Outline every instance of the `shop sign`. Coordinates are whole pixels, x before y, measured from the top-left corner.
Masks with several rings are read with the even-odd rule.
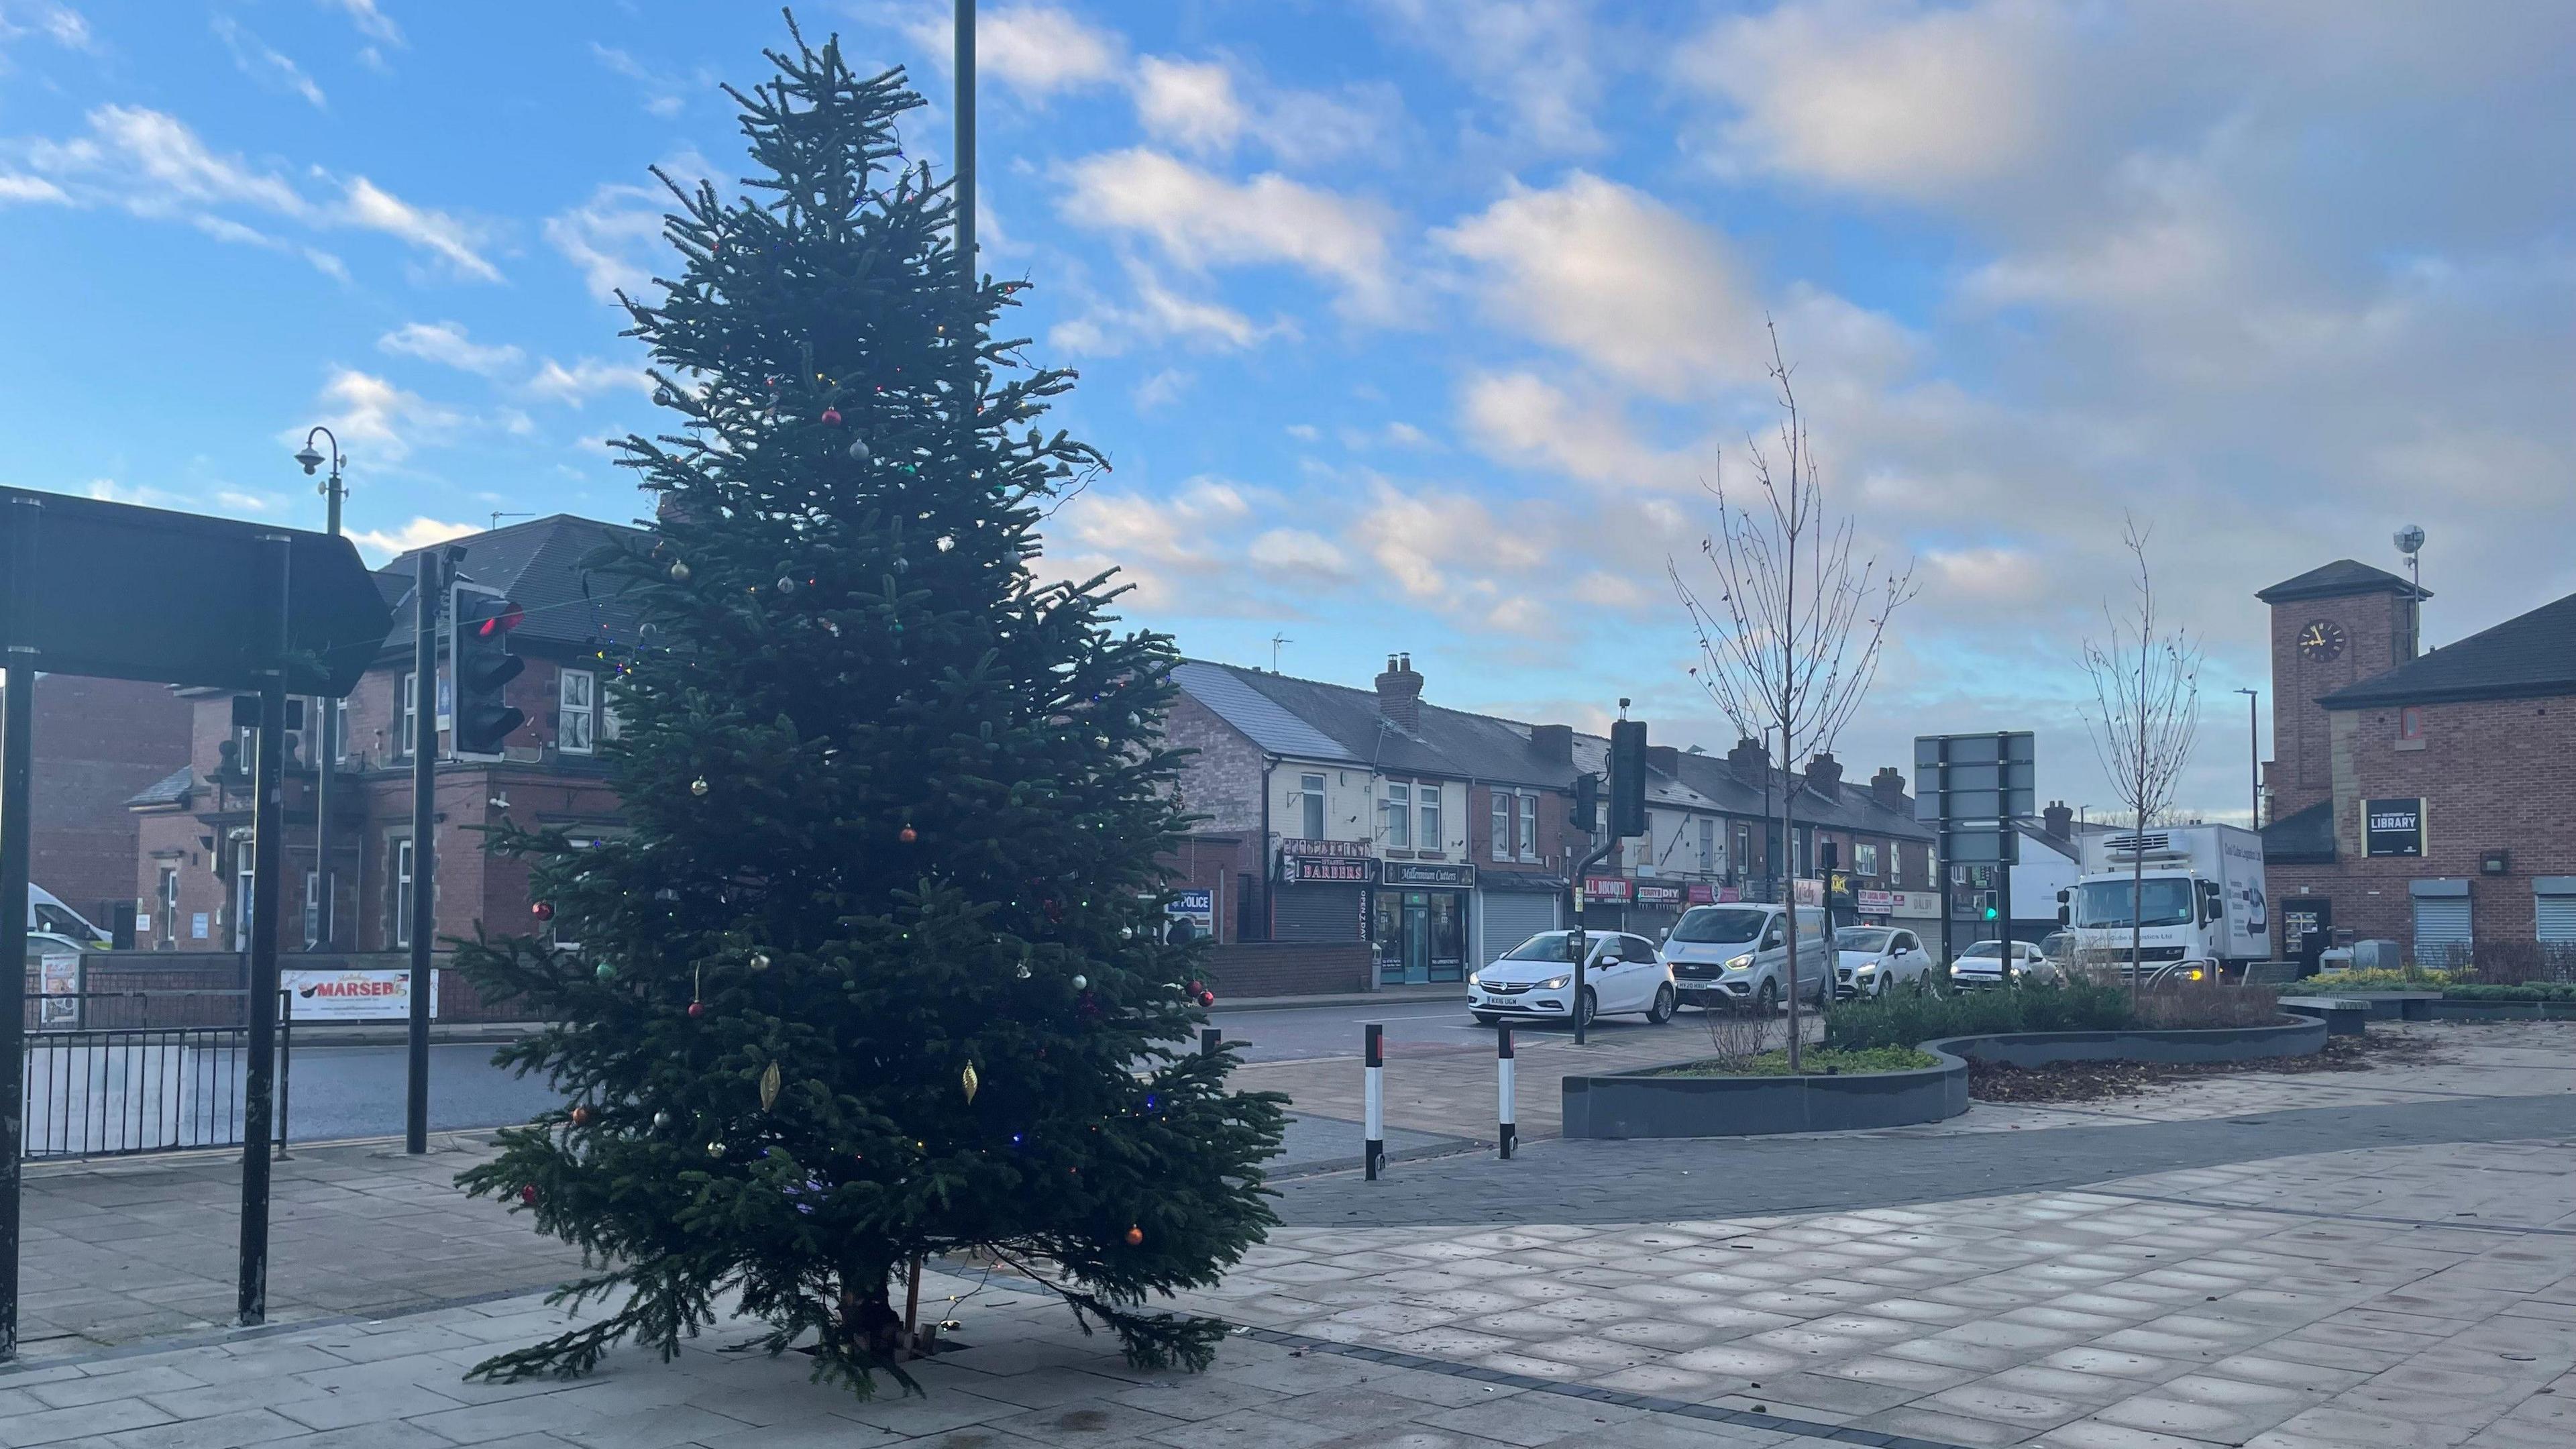
[[[1837,870],[1829,872],[1826,878],[1829,896],[1838,903],[1852,899],[1853,891],[1850,874]]]
[[[1637,882],[1634,891],[1635,903],[1641,906],[1669,906],[1681,904],[1686,894],[1682,886]]]
[[[1588,901],[1602,903],[1627,903],[1630,899],[1631,881],[1624,877],[1586,877],[1583,884],[1583,894]]]
[[[1819,906],[1824,903],[1824,880],[1813,878],[1799,878],[1794,883],[1794,893],[1795,905]]]
[[[406,969],[370,970],[288,970],[281,971],[281,986],[292,995],[292,1016],[297,1022],[324,1021],[366,1021],[408,1018],[410,1009],[410,972]],[[437,1017],[437,971],[431,972],[430,1016]]]
[[[1280,851],[1282,855],[1305,858],[1367,858],[1370,853],[1370,842],[1354,840],[1317,840],[1289,838],[1281,840]]]
[[[1897,891],[1891,893],[1894,898],[1893,914],[1914,917],[1938,917],[1941,912],[1941,897],[1939,893],[1927,891]]]
[[[1864,890],[1856,892],[1857,909],[1864,914],[1893,915],[1897,900],[1896,893],[1883,890]]]
[[[1454,864],[1430,862],[1407,862],[1390,860],[1382,863],[1380,880],[1382,884],[1393,887],[1415,887],[1472,888],[1475,883],[1475,867],[1471,864]]]
[[[1709,884],[1701,883],[1687,886],[1687,898],[1689,903],[1694,905],[1715,903],[1719,899],[1717,888]]]
[[[1735,903],[1744,900],[1742,887],[1732,886],[1721,886],[1716,893],[1716,903]]]
[[[54,948],[42,951],[39,965],[42,996],[38,1023],[41,1028],[74,1028],[78,1027],[81,1010],[82,956],[79,950]]]
[[[2371,798],[2365,801],[2365,855],[2419,857],[2425,852],[2425,815],[2423,798]]]
[[[1280,865],[1280,877],[1283,883],[1368,883],[1374,879],[1373,861],[1366,857],[1348,858],[1283,855]]]

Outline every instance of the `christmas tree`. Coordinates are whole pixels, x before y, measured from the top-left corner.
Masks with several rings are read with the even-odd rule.
[[[767,84],[734,96],[758,171],[744,200],[681,185],[665,231],[681,262],[658,305],[621,297],[654,357],[658,401],[686,419],[675,435],[619,444],[660,504],[658,529],[592,566],[643,610],[642,639],[609,644],[615,736],[602,747],[626,806],[627,833],[578,847],[557,831],[496,830],[490,848],[530,863],[535,910],[554,936],[460,942],[459,964],[483,991],[513,996],[552,1027],[500,1053],[560,1088],[567,1106],[500,1136],[499,1156],[459,1178],[583,1249],[592,1269],[554,1295],[607,1316],[476,1367],[478,1375],[579,1374],[630,1337],[671,1355],[734,1294],[775,1353],[796,1345],[864,1395],[912,1349],[893,1296],[925,1257],[970,1250],[1050,1284],[1084,1321],[1110,1325],[1137,1365],[1204,1367],[1224,1326],[1143,1307],[1153,1294],[1210,1283],[1273,1223],[1259,1166],[1279,1146],[1279,1098],[1226,1091],[1233,1055],[1188,1049],[1205,995],[1191,946],[1165,941],[1162,852],[1185,827],[1160,726],[1176,656],[1168,637],[1118,628],[1110,582],[1042,583],[1031,572],[1043,507],[1103,461],[1089,446],[1029,425],[1074,374],[1029,366],[993,326],[1024,283],[967,282],[951,238],[951,188],[902,157],[896,122],[920,101],[897,70],[865,79],[797,34]]]

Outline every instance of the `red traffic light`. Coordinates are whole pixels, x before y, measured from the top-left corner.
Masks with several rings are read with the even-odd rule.
[[[524,611],[514,600],[499,600],[489,607],[493,610],[474,626],[479,637],[492,638],[516,629],[524,621]]]

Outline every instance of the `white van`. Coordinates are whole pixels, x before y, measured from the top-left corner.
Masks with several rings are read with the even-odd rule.
[[[30,882],[27,930],[31,932],[60,937],[91,949],[108,949],[112,938],[45,889]]]
[[[1742,903],[1696,906],[1685,913],[1664,940],[1661,952],[1683,1002],[1709,1008],[1749,1008],[1758,1016],[1775,1012],[1787,995],[1788,927],[1789,907],[1774,904]],[[1829,997],[1837,960],[1823,907],[1797,907],[1799,994],[1821,1006]]]

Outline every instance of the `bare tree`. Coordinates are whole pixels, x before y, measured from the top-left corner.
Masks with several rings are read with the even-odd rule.
[[[2132,608],[2123,616],[2106,600],[2107,639],[2084,644],[2083,661],[2097,697],[2090,723],[2099,758],[2139,836],[2170,809],[2197,733],[2197,678],[2202,662],[2201,646],[2184,629],[2167,627],[2159,614],[2145,546],[2152,532],[2125,518],[2122,542],[2135,561]],[[2129,974],[2133,991],[2142,978],[2143,851],[2133,851]]]
[[[1833,518],[1775,326],[1769,328],[1781,418],[1773,455],[1754,439],[1747,439],[1753,487],[1730,497],[1721,466],[1706,486],[1716,502],[1716,527],[1700,544],[1716,597],[1687,583],[1676,561],[1667,570],[1696,634],[1702,661],[1688,671],[1741,735],[1778,739],[1784,760],[1778,824],[1784,852],[1794,840],[1795,794],[1790,771],[1804,752],[1828,752],[1872,682],[1889,618],[1914,592],[1911,567],[1882,571],[1874,558],[1854,559],[1855,524],[1849,515]],[[1789,871],[1787,982],[1790,1068],[1798,1071],[1801,1053],[1799,936],[1794,860]]]

